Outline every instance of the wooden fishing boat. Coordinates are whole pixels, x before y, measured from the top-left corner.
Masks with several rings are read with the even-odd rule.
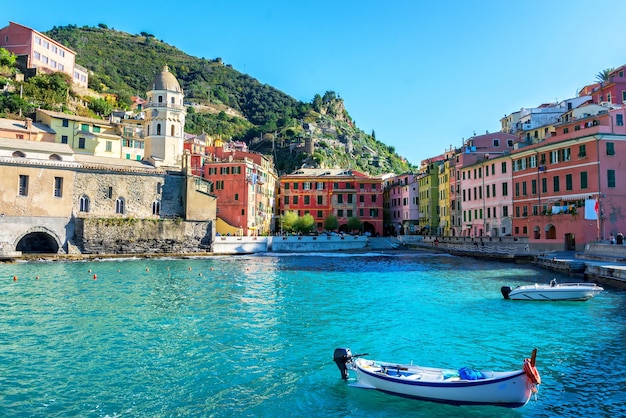
[[[521,369],[510,371],[488,371],[463,368],[456,370],[440,368],[423,367],[417,365],[371,360],[364,358],[367,354],[352,354],[349,348],[336,348],[334,354],[334,360],[341,372],[343,379],[349,380],[349,371],[356,372],[356,381],[352,386],[369,389],[373,389],[394,395],[427,401],[457,405],[492,405],[513,408],[521,407],[527,404],[532,394],[537,392],[537,387],[542,381],[535,366],[536,350],[533,350],[531,358],[525,359]]]

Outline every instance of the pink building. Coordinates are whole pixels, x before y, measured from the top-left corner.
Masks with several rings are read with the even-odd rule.
[[[519,140],[516,135],[500,132],[472,137],[467,140],[461,154],[457,156],[455,184],[460,184],[459,192],[455,199],[457,211],[461,218],[461,236],[478,237],[491,237],[512,235],[512,224],[511,215],[512,203],[510,191],[511,167],[510,156]]]
[[[384,221],[384,235],[397,235],[401,234],[405,235],[417,233],[419,228],[419,191],[418,174],[407,173],[387,179],[384,184],[384,207],[383,211]]]
[[[32,29],[14,22],[10,22],[8,26],[0,29],[0,47],[1,47],[15,54],[26,58],[26,68],[49,73],[56,72],[62,72],[68,74],[76,84],[83,87],[87,87],[88,81],[88,74],[86,69],[80,66],[75,63],[75,52],[50,38]]]

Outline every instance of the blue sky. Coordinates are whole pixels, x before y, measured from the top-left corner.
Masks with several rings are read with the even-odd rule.
[[[530,0],[522,2],[444,0],[433,2],[419,1],[322,0],[315,2],[283,1],[163,1],[111,3],[57,1],[52,8],[48,0],[32,0],[25,4],[13,1],[3,3],[1,27],[13,21],[43,32],[57,25],[97,26],[101,22],[110,28],[134,34],[145,31],[191,55],[209,59],[221,57],[223,62],[302,101],[310,102],[315,94],[333,90],[343,99],[347,110],[359,128],[368,133],[374,131],[378,140],[393,147],[413,164],[461,145],[470,135],[500,130],[500,117],[521,109],[574,97],[580,88],[595,81],[597,72],[626,64],[625,31],[626,1],[602,3],[586,0]]]

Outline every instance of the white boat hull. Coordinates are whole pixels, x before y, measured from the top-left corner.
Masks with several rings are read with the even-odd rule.
[[[452,370],[430,368],[408,365],[399,365],[362,359],[355,359],[352,368],[356,373],[359,387],[373,389],[403,397],[456,405],[493,405],[514,408],[524,406],[529,400],[536,387],[524,370],[505,372],[481,372],[488,377],[478,380],[462,380],[456,371]]]
[[[604,289],[596,284],[582,283],[566,283],[553,286],[536,284],[535,285],[519,286],[512,289],[505,298],[516,300],[573,301],[585,301],[592,298],[603,291]]]

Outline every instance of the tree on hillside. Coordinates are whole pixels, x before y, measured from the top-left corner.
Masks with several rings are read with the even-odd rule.
[[[608,68],[601,71],[597,74],[596,75],[596,80],[601,83],[609,80],[609,74],[615,69],[613,68]]]
[[[15,64],[17,56],[9,51],[3,48],[0,48],[0,66],[2,66],[13,67]]]

